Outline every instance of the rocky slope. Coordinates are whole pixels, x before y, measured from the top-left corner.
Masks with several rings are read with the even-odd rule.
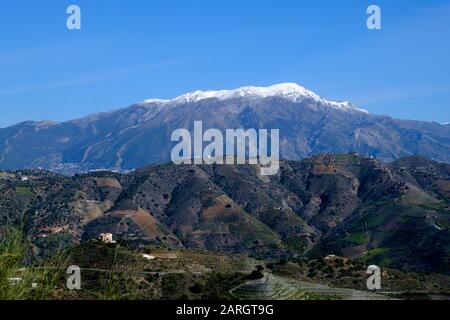
[[[115,238],[137,244],[152,243],[175,248],[191,248],[234,253],[249,253],[257,257],[281,258],[285,257],[322,256],[332,253],[352,258],[364,258],[371,262],[398,268],[403,267],[421,271],[450,272],[450,165],[415,157],[406,158],[387,164],[373,158],[352,154],[338,155],[328,154],[297,161],[283,161],[278,176],[260,177],[256,167],[247,165],[182,166],[168,165],[146,167],[127,174],[100,172],[67,177],[38,170],[0,172],[0,224],[25,221],[38,249],[50,249],[62,241],[79,242],[96,238],[101,232],[112,232]]]
[[[389,161],[412,155],[423,155],[431,159],[450,162],[450,126],[434,123],[400,120],[384,116],[373,115],[346,102],[329,101],[296,84],[282,84],[266,88],[250,87],[224,91],[193,92],[171,100],[150,99],[117,111],[94,115],[63,123],[45,122],[26,122],[0,130],[0,169],[13,169],[41,168],[64,174],[72,174],[97,169],[104,169],[124,171],[141,167],[150,163],[161,164],[169,162],[172,147],[171,134],[175,129],[182,128],[192,130],[195,121],[203,121],[204,129],[215,128],[222,130],[243,128],[266,129],[280,129],[280,146],[282,159],[297,160],[316,154],[358,152],[362,154],[375,156],[382,160]]]

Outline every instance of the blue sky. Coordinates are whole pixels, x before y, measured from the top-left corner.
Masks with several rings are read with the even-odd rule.
[[[281,82],[296,82],[330,99],[348,100],[376,114],[387,114],[395,117],[443,122],[450,122],[450,0],[371,1],[359,0],[317,0],[313,1],[285,0],[178,0],[94,0],[69,1],[41,0],[3,1],[0,13],[0,128],[22,121],[48,119],[64,121],[92,113],[124,107],[144,98],[170,98],[196,89],[229,89],[246,85],[268,85]],[[82,31],[69,31],[66,27],[66,7],[71,4],[80,5],[82,12]],[[382,10],[382,31],[371,31],[366,28],[366,8],[371,4],[378,4]]]

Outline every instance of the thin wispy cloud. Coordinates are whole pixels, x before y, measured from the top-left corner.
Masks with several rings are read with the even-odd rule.
[[[72,80],[48,83],[40,85],[32,85],[0,90],[0,95],[10,95],[24,93],[41,91],[87,85],[98,83],[106,82],[117,79],[117,77],[124,76],[124,75],[142,72],[154,69],[158,69],[171,66],[180,65],[187,62],[184,60],[172,60],[170,61],[166,61],[155,63],[136,66],[131,66],[124,68],[119,68],[98,72],[94,75],[89,75]]]
[[[0,52],[0,62],[4,63],[8,63],[10,59],[20,59],[32,57],[48,53],[53,49],[49,47],[43,47],[41,48],[19,49],[18,50],[10,51],[6,51]]]
[[[444,14],[445,15],[449,15],[450,13],[450,3],[448,4],[437,6],[433,6],[421,8],[417,10],[420,14],[421,13],[429,15],[440,15]]]
[[[394,101],[398,100],[416,98],[431,96],[436,95],[450,93],[450,85],[432,85],[426,84],[424,85],[404,86],[400,86],[384,88],[377,88],[370,92],[360,94],[353,97],[353,101],[358,103],[360,105]]]

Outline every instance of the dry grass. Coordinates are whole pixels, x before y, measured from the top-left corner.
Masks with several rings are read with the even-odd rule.
[[[2,229],[0,236],[0,300],[42,300],[51,299],[56,287],[59,283],[66,266],[66,257],[63,251],[56,252],[51,258],[37,264],[32,264],[28,262],[31,248],[31,243],[20,228],[10,227],[6,227]]]

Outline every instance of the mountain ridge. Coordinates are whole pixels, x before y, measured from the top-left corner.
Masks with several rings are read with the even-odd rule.
[[[427,122],[397,119],[366,113],[345,102],[329,102],[297,85],[287,84],[266,88],[248,87],[242,90],[198,93],[194,99],[160,102],[138,103],[126,108],[92,115],[66,122],[56,123],[50,121],[26,122],[0,130],[0,169],[15,169],[41,168],[64,174],[72,174],[101,169],[116,170],[121,172],[135,169],[151,163],[158,164],[169,162],[172,147],[171,132],[180,128],[191,130],[195,121],[203,121],[203,128],[216,128],[223,131],[227,129],[280,129],[280,143],[281,159],[298,160],[320,153],[338,153],[355,152],[376,157],[387,162],[411,155],[422,155],[437,161],[450,162],[450,126]],[[254,91],[263,92],[262,96],[254,95]],[[335,103],[334,107],[330,107],[329,103]]]
[[[96,172],[68,177],[38,170],[0,172],[0,220],[2,225],[7,221],[26,222],[27,228],[37,247],[43,250],[63,241],[77,243],[96,239],[100,233],[112,233],[116,239],[137,243],[162,245],[172,248],[185,248],[234,253],[246,253],[258,257],[282,258],[287,257],[322,257],[331,253],[351,258],[365,258],[371,263],[399,268],[449,273],[450,249],[450,165],[434,162],[424,158],[409,157],[387,164],[375,159],[354,154],[325,154],[298,161],[282,161],[278,175],[262,178],[258,175],[256,165],[172,165],[148,166],[126,174],[110,172]]]
[[[266,87],[248,86],[230,90],[210,91],[200,91],[200,90],[184,94],[173,99],[146,99],[137,103],[139,104],[146,105],[150,104],[177,105],[187,103],[198,102],[203,100],[212,99],[226,100],[236,98],[243,98],[252,99],[272,97],[277,97],[284,98],[292,102],[297,102],[302,99],[313,99],[319,102],[342,110],[353,111],[361,111],[359,112],[370,113],[366,110],[358,108],[349,102],[347,101],[333,101],[321,97],[312,91],[295,83],[281,83]]]

